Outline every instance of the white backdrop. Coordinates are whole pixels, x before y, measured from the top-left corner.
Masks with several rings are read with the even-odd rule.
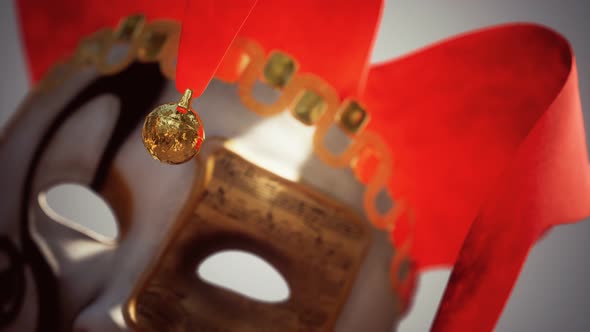
[[[541,23],[553,28],[565,35],[573,45],[577,57],[582,103],[585,110],[586,129],[590,124],[590,24],[587,19],[590,12],[590,2],[586,0],[388,0],[386,4],[372,60],[378,62],[403,54],[455,34],[493,24],[517,21],[529,21]],[[497,331],[590,331],[590,281],[590,220],[581,223],[557,228],[535,246],[527,262],[497,327]],[[0,126],[4,124],[26,93],[29,85],[21,46],[13,0],[0,1],[0,40],[3,44],[0,53]],[[427,273],[421,277],[419,290],[413,311],[401,326],[401,331],[424,331],[428,330],[449,275],[449,270],[440,270]]]

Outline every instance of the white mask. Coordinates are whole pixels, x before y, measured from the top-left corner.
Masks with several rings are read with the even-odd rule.
[[[217,296],[225,291],[213,285],[202,283],[194,272],[199,262],[191,266],[198,295],[214,313],[188,312],[184,304],[191,301],[173,297],[176,284],[156,295],[160,304],[151,304],[144,290],[162,273],[171,272],[160,265],[174,261],[165,249],[178,242],[178,236],[203,229],[187,226],[187,215],[194,212],[202,199],[199,189],[203,184],[208,157],[220,153],[244,166],[247,160],[284,178],[301,183],[315,194],[306,197],[309,203],[320,197],[318,205],[328,199],[362,217],[362,188],[350,170],[333,169],[321,163],[312,153],[313,129],[298,122],[288,111],[269,118],[259,117],[241,104],[235,85],[214,80],[194,105],[205,125],[207,140],[198,158],[185,164],[173,166],[153,161],[140,140],[143,120],[152,107],[179,99],[173,83],[165,78],[156,64],[134,63],[113,76],[103,76],[92,66],[68,70],[73,64],[62,65],[62,72],[69,72],[62,82],[42,85],[29,96],[2,134],[0,143],[1,183],[0,219],[1,254],[6,257],[10,286],[8,305],[15,312],[2,316],[10,319],[7,331],[130,331],[130,319],[146,330],[161,331],[166,319],[174,319],[165,328],[172,331],[192,331],[199,315],[215,316],[212,321],[226,321],[223,326],[211,326],[212,322],[203,322],[202,328],[248,331],[297,326],[306,330],[332,328],[336,331],[388,331],[397,321],[398,301],[390,287],[391,246],[386,233],[372,230],[366,221],[356,228],[369,245],[340,249],[362,260],[357,273],[333,272],[348,279],[331,295],[317,294],[316,300],[295,280],[309,278],[310,274],[328,275],[331,268],[323,266],[309,270],[315,254],[322,255],[303,240],[300,256],[306,269],[290,270],[281,265],[293,265],[292,257],[263,257],[272,250],[254,252],[258,247],[243,243],[265,243],[276,249],[275,239],[246,238],[242,241],[223,233],[209,240],[217,245],[195,243],[185,254],[198,260],[212,254],[211,250],[236,249],[251,251],[272,264],[277,270],[300,275],[282,275],[291,289],[289,300],[275,304],[261,303],[237,294]],[[46,193],[49,188],[64,183],[77,183],[96,191],[110,206],[117,220],[119,235],[113,242],[55,217],[47,206]],[[343,293],[345,297],[342,308],[334,307],[325,313],[314,311],[324,297],[328,304]],[[247,316],[278,305],[272,317]],[[265,174],[266,183],[280,180],[256,168],[255,175]],[[224,308],[243,308],[246,312],[222,312]],[[298,311],[307,305],[314,307],[307,315]],[[143,311],[136,309],[142,298]],[[242,178],[229,183],[245,183]],[[190,297],[194,290],[183,295]]]

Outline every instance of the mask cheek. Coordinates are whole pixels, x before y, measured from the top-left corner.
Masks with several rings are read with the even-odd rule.
[[[155,161],[146,152],[140,137],[140,127],[131,133],[130,139],[121,147],[112,167],[117,170],[116,175],[110,175],[102,191],[107,201],[112,201],[111,205],[120,221],[120,238],[107,270],[108,280],[93,299],[80,311],[74,321],[74,330],[90,332],[95,331],[127,331],[121,309],[125,304],[133,288],[167,239],[176,221],[190,203],[189,198],[198,186],[196,182],[201,169],[194,160],[185,164],[172,166]]]
[[[31,163],[39,156],[39,147],[45,143],[44,136],[72,96],[78,91],[80,86],[86,85],[94,77],[92,72],[85,70],[71,80],[71,84],[56,87],[49,93],[33,92],[31,96],[25,100],[13,117],[0,131],[0,162],[2,172],[0,172],[0,194],[1,198],[0,203],[0,234],[10,234],[14,236],[19,232],[19,222],[22,226],[22,201],[24,192],[31,188],[25,188]],[[71,65],[61,65],[56,69],[66,71],[70,70]]]
[[[58,280],[58,295],[61,299],[60,311],[63,315],[63,322],[67,323],[81,307],[93,297],[104,282],[115,245],[93,227],[90,222],[97,206],[107,213],[105,218],[97,220],[98,224],[106,223],[117,228],[116,220],[102,198],[88,188],[92,180],[103,150],[113,129],[118,112],[118,101],[113,96],[105,95],[94,99],[80,108],[63,122],[52,136],[40,144],[45,144],[40,160],[35,166],[29,204],[29,220],[31,235],[47,260]],[[64,188],[75,189],[67,194]]]

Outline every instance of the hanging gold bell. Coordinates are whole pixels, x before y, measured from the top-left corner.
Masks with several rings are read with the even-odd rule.
[[[188,161],[198,153],[205,138],[203,124],[197,113],[191,108],[192,96],[192,91],[187,88],[179,103],[171,103],[158,106],[147,116],[143,126],[142,135],[143,142],[146,148],[154,159],[170,164],[180,164]]]

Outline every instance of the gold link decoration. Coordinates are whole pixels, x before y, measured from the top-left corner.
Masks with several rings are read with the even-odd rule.
[[[130,65],[135,60],[137,51],[137,40],[143,28],[145,18],[141,15],[133,15],[121,20],[117,29],[114,31],[106,28],[105,39],[100,50],[98,60],[96,66],[99,72],[106,75],[114,74],[119,72]],[[115,63],[110,63],[109,55],[119,47],[123,47],[124,46],[129,47],[123,59]]]
[[[245,53],[248,58],[248,63],[242,75],[238,80],[238,93],[243,104],[249,109],[262,116],[270,116],[285,111],[296,97],[299,91],[293,84],[294,79],[290,79],[282,89],[282,93],[274,103],[269,105],[262,103],[255,98],[252,93],[254,86],[263,73],[265,66],[263,49],[257,43],[243,39],[237,39],[234,43]]]
[[[142,31],[145,21],[145,16],[141,14],[131,15],[120,21],[119,25],[115,32],[115,39],[119,42],[130,42],[136,39]]]
[[[380,137],[373,133],[369,132],[364,132],[358,139],[364,147],[371,149],[379,160],[375,173],[369,180],[364,196],[364,206],[365,212],[369,220],[378,228],[382,229],[393,230],[395,222],[403,208],[403,202],[396,200],[391,208],[386,213],[381,213],[377,210],[376,205],[377,198],[380,193],[388,188],[388,183],[391,177],[393,168],[393,163],[391,155],[388,151],[386,146]]]
[[[323,162],[333,167],[350,167],[353,160],[357,155],[362,147],[362,142],[357,139],[351,139],[349,144],[344,152],[342,152],[338,155],[333,154],[325,145],[326,137],[331,127],[335,124],[335,120],[340,108],[337,104],[336,107],[330,108],[317,124],[317,128],[314,134],[314,151]]]
[[[365,108],[360,105],[357,101],[349,100],[344,103],[337,116],[337,121],[340,127],[350,136],[357,134],[367,125],[370,117]]]
[[[264,67],[263,73],[264,81],[271,86],[275,88],[284,88],[291,79],[297,70],[298,65],[291,57],[284,53],[276,51],[270,54]]]
[[[308,90],[304,90],[299,96],[291,110],[294,117],[306,125],[314,125],[319,119],[326,110],[326,106],[324,101],[322,97],[316,93],[312,91]]]
[[[177,40],[180,32],[180,25],[174,21],[164,20],[159,20],[147,25],[139,38],[138,55],[138,60],[142,62],[153,62],[161,60],[169,49],[174,46],[172,41]]]

